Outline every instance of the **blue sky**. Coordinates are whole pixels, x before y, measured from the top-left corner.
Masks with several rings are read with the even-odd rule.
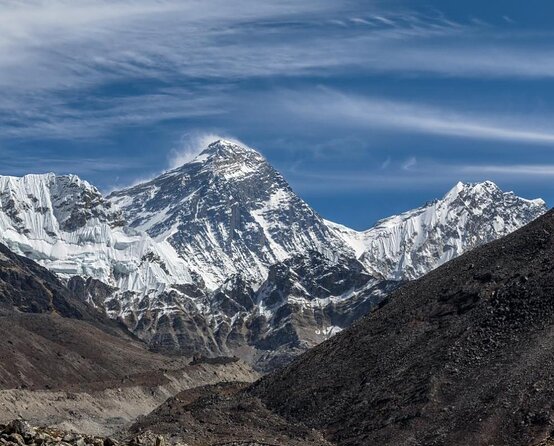
[[[203,142],[219,136],[236,138],[261,151],[302,197],[326,218],[363,230],[382,218],[420,205],[443,194],[458,181],[490,180],[527,198],[543,197],[550,206],[554,199],[554,5],[553,1],[503,1],[412,0],[408,1],[260,0],[159,0],[0,0],[0,174],[20,175],[31,172],[76,173],[106,191],[136,183],[190,158]]]

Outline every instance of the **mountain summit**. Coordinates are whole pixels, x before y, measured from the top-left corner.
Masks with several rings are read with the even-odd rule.
[[[265,280],[269,266],[285,259],[296,253],[316,251],[334,255],[351,251],[328,227],[320,216],[295,194],[281,175],[256,151],[226,140],[220,140],[211,144],[190,162],[146,183],[111,194],[108,199],[122,209],[131,226],[145,230],[158,241],[167,240],[203,279],[209,288],[216,288],[231,275],[239,273],[258,284]]]
[[[209,144],[205,149],[201,151],[199,155],[190,162],[193,163],[204,162],[207,160],[217,158],[220,160],[230,160],[237,157],[247,157],[251,156],[259,159],[263,159],[262,155],[257,151],[247,146],[229,140],[221,139]]]
[[[518,197],[512,192],[503,192],[497,185],[490,181],[479,183],[457,183],[442,199],[432,201],[421,207],[380,221],[367,231],[359,232],[334,224],[330,224],[350,247],[355,250],[360,261],[375,275],[391,280],[413,280],[469,250],[508,234],[521,227],[546,212],[545,202],[541,199],[529,200]]]

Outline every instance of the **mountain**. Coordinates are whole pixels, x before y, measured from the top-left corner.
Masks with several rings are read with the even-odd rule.
[[[547,209],[542,199],[528,200],[518,197],[512,192],[503,192],[492,182],[486,181],[482,183],[466,184],[459,182],[441,199],[428,203],[424,206],[380,221],[373,227],[363,232],[358,232],[333,223],[328,223],[336,232],[356,253],[357,257],[373,275],[391,280],[412,280],[421,276],[450,260],[475,247],[511,233],[544,213]]]
[[[191,283],[192,279],[186,266],[169,244],[155,243],[146,233],[129,229],[125,224],[121,211],[113,207],[95,187],[73,175],[56,176],[52,174],[18,177],[0,176],[0,228],[3,242],[13,251],[36,261],[62,277],[68,278],[73,276],[92,277],[123,291],[143,293],[152,289],[159,290],[173,283]]]
[[[212,388],[209,398],[198,397],[197,392],[184,392],[135,424],[131,431],[138,428],[170,433],[177,438],[186,437],[189,444],[198,445],[211,441],[223,444],[244,441],[246,432],[250,443],[278,443],[278,438],[287,438],[288,443],[306,446],[319,443],[313,438],[319,433],[332,445],[508,445],[552,444],[554,377],[551,372],[554,361],[554,301],[552,297],[554,278],[554,211],[550,211],[516,232],[466,253],[392,293],[379,307],[347,329],[304,354],[287,367],[269,375],[247,388]],[[210,420],[209,429],[197,420]]]
[[[17,253],[31,258],[60,276],[75,295],[123,323],[154,350],[188,355],[239,355],[264,371],[284,364],[297,354],[325,340],[357,320],[403,282],[414,279],[467,250],[517,229],[546,210],[543,200],[526,200],[500,190],[493,183],[459,184],[443,198],[418,209],[384,220],[363,233],[326,221],[296,195],[281,175],[255,150],[222,139],[209,145],[192,161],[147,182],[122,191],[116,191],[106,198],[94,187],[74,176],[28,175],[20,178],[0,176],[0,240]]]
[[[90,303],[104,310],[110,317],[122,319],[134,331],[138,312],[142,315],[147,310],[164,312],[169,309],[162,297],[172,293],[176,286],[184,287],[195,282],[187,265],[167,242],[154,242],[148,234],[128,227],[120,211],[107,201],[95,187],[73,175],[44,174],[19,177],[0,176],[0,240],[16,253],[27,257],[46,267],[67,281],[69,287]]]
[[[283,177],[256,151],[229,141],[220,140],[211,144],[193,160],[150,181],[112,194],[108,198],[112,204],[120,208],[131,226],[146,231],[157,241],[167,241],[188,263],[191,269],[203,278],[209,289],[214,289],[232,275],[239,273],[251,282],[259,284],[265,279],[270,266],[286,259],[296,252],[317,251],[334,258],[341,253],[353,253],[329,228],[321,217],[294,193]]]

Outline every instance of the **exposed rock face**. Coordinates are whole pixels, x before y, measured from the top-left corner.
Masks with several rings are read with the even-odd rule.
[[[378,281],[368,274],[361,264],[353,259],[342,258],[337,261],[330,261],[318,253],[312,252],[307,255],[298,255],[271,267],[266,281],[261,285],[256,294],[257,312],[249,321],[251,329],[251,343],[263,353],[259,365],[265,369],[270,369],[287,363],[297,354],[327,339],[340,331],[365,314],[382,300],[386,294],[398,286],[399,282]]]
[[[15,255],[0,243],[0,440],[0,445],[42,445],[61,441],[45,437],[36,437],[26,424],[18,421],[5,426],[1,424],[15,417],[25,417],[39,425],[61,424],[77,428],[81,427],[88,433],[112,432],[140,415],[145,415],[168,397],[186,388],[222,381],[252,381],[258,376],[251,368],[236,358],[197,358],[192,364],[187,357],[166,356],[152,352],[122,324],[111,319],[74,295],[54,274],[29,259]],[[101,298],[106,286],[89,278],[86,282],[79,278],[71,281],[75,289],[87,289],[94,298]],[[90,437],[82,437],[78,446],[90,444]],[[62,438],[63,442],[73,444],[73,440]]]

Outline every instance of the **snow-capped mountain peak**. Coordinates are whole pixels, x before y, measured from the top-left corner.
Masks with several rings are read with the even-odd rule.
[[[442,199],[433,201],[419,208],[381,220],[372,228],[363,232],[357,232],[336,224],[330,224],[337,234],[356,251],[359,259],[372,273],[388,279],[397,280],[415,279],[447,261],[478,245],[494,240],[515,230],[531,221],[546,211],[545,203],[542,199],[529,200],[518,197],[512,192],[503,192],[494,182],[486,181],[481,183],[457,183]]]
[[[0,204],[5,213],[0,218],[7,219],[21,232],[34,233],[36,237],[47,238],[59,230],[74,230],[87,225],[93,220],[98,223],[106,223],[115,226],[123,224],[121,212],[113,208],[111,204],[104,200],[101,193],[93,186],[74,175],[65,175],[57,176],[51,172],[47,174],[31,174],[20,178],[9,176],[0,176]],[[3,226],[9,226],[6,219]],[[36,216],[42,214],[42,219]]]
[[[203,279],[209,287],[215,288],[231,275],[239,273],[259,284],[264,280],[269,266],[294,254],[310,250],[331,253],[350,249],[335,236],[320,216],[295,194],[282,176],[256,151],[231,141],[219,140],[212,143],[192,161],[144,184],[112,194],[108,199],[123,210],[125,216],[132,226],[145,230],[158,241],[167,240]]]
[[[209,144],[206,148],[201,151],[197,157],[192,160],[192,163],[204,162],[207,160],[219,159],[220,160],[228,160],[237,157],[247,157],[252,156],[261,159],[263,159],[262,155],[256,150],[244,145],[229,140],[219,139]]]
[[[202,165],[202,170],[221,177],[226,180],[231,181],[240,181],[243,177],[254,174],[258,169],[263,167],[267,162],[263,156],[255,150],[231,141],[223,140],[219,140],[212,143],[190,162],[191,165]],[[186,171],[191,167],[186,164],[180,168],[172,171],[177,174],[181,169]]]
[[[467,183],[459,182],[443,197],[442,202],[447,203],[452,203],[459,200],[467,206],[472,206],[481,200],[480,207],[489,204],[489,200],[496,198],[500,200],[504,205],[505,202],[522,204],[527,203],[532,206],[545,206],[544,200],[540,199],[535,199],[529,200],[516,196],[512,191],[508,192],[504,192],[493,182],[488,180],[483,182],[473,183]]]

